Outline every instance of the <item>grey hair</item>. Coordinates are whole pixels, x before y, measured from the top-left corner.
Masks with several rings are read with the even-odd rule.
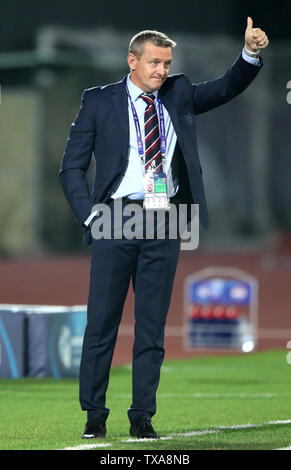
[[[152,30],[146,30],[136,34],[130,41],[129,46],[128,52],[134,54],[139,60],[144,51],[144,43],[149,42],[159,47],[163,47],[165,48],[169,47],[174,48],[176,45],[176,43],[163,33],[158,31]]]

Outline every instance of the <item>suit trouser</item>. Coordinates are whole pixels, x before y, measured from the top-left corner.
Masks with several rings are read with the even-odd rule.
[[[180,248],[180,239],[119,239],[101,239],[96,241],[93,237],[92,246],[90,284],[87,314],[87,324],[84,337],[80,371],[80,400],[81,408],[87,411],[88,419],[95,418],[105,421],[110,411],[105,405],[111,363],[124,304],[131,278],[135,295],[134,313],[135,317],[135,334],[132,363],[132,403],[127,413],[131,422],[141,416],[152,417],[156,411],[156,393],[160,378],[160,370],[164,356],[164,330]],[[143,216],[145,220],[145,210]]]

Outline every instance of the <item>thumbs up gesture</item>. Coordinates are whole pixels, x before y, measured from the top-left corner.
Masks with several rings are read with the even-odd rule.
[[[267,36],[264,31],[263,31],[259,28],[253,28],[253,21],[251,17],[247,17],[247,26],[245,32],[245,44],[246,48],[252,52],[257,52],[261,49],[263,49],[267,47],[269,43],[268,37]]]

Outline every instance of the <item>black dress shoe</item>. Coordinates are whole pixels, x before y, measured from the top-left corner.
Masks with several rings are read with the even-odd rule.
[[[87,421],[84,432],[82,436],[83,439],[104,438],[106,434],[106,426],[105,422],[99,421],[95,419],[92,419]]]
[[[139,418],[131,424],[130,429],[130,435],[134,437],[136,437],[140,439],[147,438],[155,439],[159,439],[160,437],[155,431],[152,426],[149,418]]]

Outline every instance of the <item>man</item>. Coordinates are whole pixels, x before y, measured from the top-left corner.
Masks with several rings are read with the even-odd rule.
[[[139,204],[144,213],[150,209],[155,210],[157,198],[152,198],[153,206],[145,206],[146,187],[154,189],[148,177],[154,182],[155,175],[162,174],[166,177],[167,187],[163,193],[166,201],[198,205],[201,224],[207,229],[208,219],[195,133],[195,115],[212,109],[229,101],[247,88],[263,65],[258,52],[270,43],[264,31],[253,27],[252,19],[248,18],[243,51],[225,75],[215,80],[193,85],[184,74],[169,76],[172,54],[175,43],[164,34],[154,31],[143,31],[132,38],[129,46],[128,63],[131,73],[120,82],[84,91],[80,110],[71,128],[60,171],[60,181],[74,215],[85,228],[84,244],[92,244],[91,269],[87,325],[84,337],[80,374],[80,405],[87,413],[87,421],[82,438],[100,438],[106,435],[106,421],[109,411],[105,404],[111,362],[122,312],[130,281],[132,279],[135,296],[135,337],[133,351],[132,386],[132,403],[128,411],[131,435],[140,438],[159,438],[150,421],[156,410],[156,396],[164,354],[164,330],[180,248],[180,238],[127,239],[110,237],[97,239],[91,235],[91,226],[99,217],[93,204],[106,203],[114,217],[114,201],[121,200],[123,208],[132,202]],[[93,192],[90,194],[85,175],[94,152],[96,161],[96,172]]]

